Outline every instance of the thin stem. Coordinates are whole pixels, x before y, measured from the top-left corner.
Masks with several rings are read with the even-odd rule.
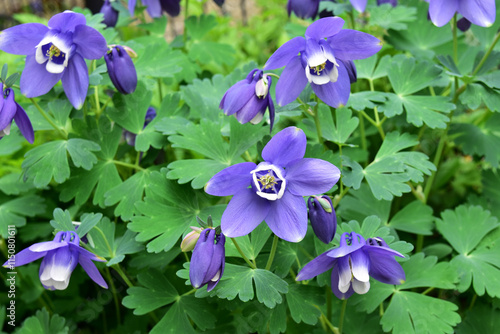
[[[378,127],[377,123],[367,114],[362,110],[360,112],[362,116],[366,119],[373,125],[376,127]]]
[[[53,128],[58,131],[63,138],[66,139],[68,138],[66,131],[58,127],[53,121],[38,104],[33,98],[30,98],[30,100],[33,104],[38,110],[42,116],[46,119],[48,123],[50,123]]]
[[[274,73],[270,73],[269,71],[269,73],[265,73],[266,75],[274,77],[278,79],[280,79],[280,76]]]
[[[469,306],[468,310],[471,310],[473,307],[476,301],[478,295],[475,293],[473,297]]]
[[[318,105],[318,103],[317,103],[314,109],[314,117],[315,125],[318,137],[318,142],[319,140],[320,144],[323,144],[324,142],[322,135],[321,126],[319,118]]]
[[[278,236],[274,235],[271,251],[265,268],[266,270],[270,270],[272,264],[275,256],[278,243],[279,239]]]
[[[385,133],[382,127],[382,123],[379,118],[378,111],[377,107],[374,107],[374,111],[375,121],[374,125],[376,126],[380,134],[382,139],[385,139]],[[369,79],[368,82],[369,80],[370,91],[374,91],[374,87],[373,80]]]
[[[158,85],[158,89],[160,104],[161,104],[163,100],[162,87],[162,82],[161,78],[158,78],[157,81]]]
[[[133,285],[128,278],[121,268],[119,264],[116,264],[112,266],[117,272],[125,282],[126,283],[128,287],[133,287]]]
[[[486,61],[496,45],[500,38],[500,30],[496,35],[494,40],[485,54],[476,67],[472,74],[472,76],[475,76],[482,67]]]
[[[112,162],[117,165],[123,166],[126,167],[133,169],[140,170],[145,170],[145,169],[139,166],[134,165],[129,163],[121,162],[123,161],[113,160],[109,160]]]
[[[198,289],[193,289],[181,295],[180,297],[182,297],[190,295],[196,292],[197,290]]]
[[[380,303],[379,308],[379,314],[381,318],[384,314],[384,308],[383,303],[384,302]]]
[[[327,286],[325,287],[326,291],[326,299],[327,309],[326,316],[328,320],[331,319],[332,315],[332,290]]]
[[[139,167],[141,157],[141,153],[143,152],[138,151],[136,155],[135,166],[138,167]]]
[[[422,291],[422,295],[427,295],[427,294],[435,289],[434,287],[430,287],[427,289],[423,292]]]
[[[112,292],[115,305],[117,319],[117,323],[120,324],[121,324],[120,304],[119,303],[115,286],[114,282],[112,278],[108,267],[106,267],[105,270],[107,278],[110,283],[111,289]]]
[[[299,102],[303,108],[304,111],[310,115],[314,117],[315,117],[315,113],[310,109],[309,105],[308,105],[299,98],[296,98],[297,102]]]
[[[422,234],[418,234],[417,237],[415,250],[417,254],[418,253],[421,252],[422,248],[423,248],[424,236]]]
[[[96,113],[97,117],[99,117],[101,112],[100,105],[99,97],[98,86],[94,86],[94,92]],[[96,61],[94,60],[92,62],[92,66],[94,72],[96,69]]]
[[[363,150],[367,150],[367,144],[365,132],[364,118],[363,117],[359,117],[359,125],[361,141],[361,146]],[[362,115],[360,111],[359,113]]]
[[[342,334],[344,320],[346,308],[347,303],[347,299],[344,299],[342,304],[340,317],[338,329],[339,330],[339,334]]]
[[[322,312],[321,318],[322,317],[324,321],[331,331],[331,332],[335,334],[339,334],[340,333],[339,328],[338,328],[334,326],[333,325]]]
[[[241,249],[237,242],[235,238],[231,238],[236,248],[242,257],[249,266],[253,269],[257,269],[256,265],[255,265],[249,260]]]

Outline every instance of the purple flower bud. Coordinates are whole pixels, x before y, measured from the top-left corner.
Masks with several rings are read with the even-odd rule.
[[[287,7],[289,17],[292,11],[297,17],[304,19],[312,18],[313,19],[315,18],[318,12],[320,0],[288,0]]]
[[[398,5],[398,1],[396,0],[377,0],[377,5],[379,6],[383,4],[388,3],[392,5],[394,7],[396,7]]]
[[[5,136],[10,134],[12,120],[15,121],[22,134],[28,142],[33,143],[34,141],[34,133],[32,125],[29,118],[24,110],[15,100],[15,96],[14,91],[10,88],[3,89],[3,85],[0,81],[0,94],[1,92],[0,101],[0,139]]]
[[[195,227],[191,226],[192,232],[190,232],[186,235],[182,241],[180,246],[182,252],[187,252],[193,250],[200,236],[200,234],[203,230],[203,228],[199,227]]]
[[[320,197],[316,196],[312,196],[308,198],[309,217],[313,230],[316,235],[320,240],[326,244],[329,244],[334,238],[337,226],[337,221],[336,214],[331,200],[328,196],[324,195]]]
[[[104,18],[102,22],[108,27],[113,27],[116,25],[118,18],[118,11],[113,8],[111,4],[110,0],[105,0],[105,1],[100,11],[104,16]]]
[[[123,47],[119,45],[113,47],[106,53],[105,58],[109,76],[113,84],[120,93],[125,94],[129,94],[134,92],[137,86],[137,74],[133,63],[129,55]]]
[[[457,21],[457,27],[463,32],[467,31],[471,26],[471,22],[464,17],[463,17]]]
[[[264,73],[260,70],[254,68],[245,79],[238,82],[227,91],[220,102],[219,108],[223,109],[226,115],[230,115],[235,114],[238,121],[242,124],[249,122],[253,124],[258,124],[263,118],[266,109],[269,109],[270,119],[270,130],[272,130],[275,115],[273,102],[269,90],[272,84],[272,78]]]
[[[223,274],[225,265],[225,238],[224,234],[216,235],[216,230],[208,228],[202,231],[194,249],[191,260],[189,276],[192,286],[197,289],[207,284],[207,291],[211,291],[218,283]]]

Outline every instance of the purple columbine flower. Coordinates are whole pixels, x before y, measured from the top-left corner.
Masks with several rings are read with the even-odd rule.
[[[479,26],[488,27],[494,23],[496,16],[496,11],[495,0],[449,0],[445,1],[441,0],[426,0],[429,4],[429,15],[432,22],[439,27],[443,26],[450,21],[457,12],[460,14],[472,23]]]
[[[298,18],[307,19],[311,18],[313,19],[317,16],[319,7],[320,0],[288,0],[287,6],[288,16],[290,16],[292,11]]]
[[[109,49],[105,55],[105,60],[109,76],[113,84],[118,91],[123,94],[130,94],[134,92],[137,86],[137,73],[133,62],[126,48],[128,48],[118,45],[112,45],[110,51]]]
[[[308,199],[309,217],[314,233],[323,243],[328,244],[332,241],[335,235],[337,226],[337,217],[331,200],[329,196],[324,195],[322,196],[313,196]]]
[[[38,23],[31,23],[23,24],[4,30],[0,35],[0,50],[17,55],[26,55],[26,63],[20,82],[21,93],[30,98],[45,94],[61,79],[65,93],[72,104],[76,109],[80,109],[86,97],[89,83],[87,66],[84,59],[100,59],[105,53],[107,48],[105,38],[96,30],[86,25],[86,20],[83,14],[66,11],[52,17],[48,23],[48,27]]]
[[[62,231],[57,233],[53,241],[37,243],[23,250],[14,256],[14,262],[10,259],[2,265],[5,267],[18,267],[36,260],[43,257],[39,272],[40,280],[45,289],[52,290],[62,290],[66,289],[69,283],[72,272],[79,262],[92,280],[102,287],[107,289],[108,287],[92,260],[104,262],[106,261],[79,246],[79,236],[73,231]]]
[[[254,229],[264,220],[273,232],[282,239],[292,242],[298,242],[304,238],[307,230],[307,208],[303,196],[309,196],[329,191],[340,178],[340,172],[338,168],[329,162],[319,159],[303,158],[306,148],[306,137],[303,131],[296,127],[288,127],[276,134],[263,149],[262,157],[265,161],[257,165],[252,162],[239,163],[223,170],[210,179],[206,186],[205,191],[209,194],[217,196],[225,196],[234,195],[223,214],[221,223],[222,231],[227,237],[236,237],[249,234]]]
[[[340,299],[347,299],[355,292],[359,294],[364,294],[368,292],[370,287],[369,276],[383,283],[397,285],[404,283],[405,279],[405,274],[403,269],[399,263],[394,259],[394,256],[404,257],[402,254],[389,248],[382,238],[371,238],[366,240],[360,235],[354,232],[348,233],[347,232],[341,235],[340,246],[320,255],[303,267],[295,279],[298,281],[310,279],[332,268],[331,283],[331,288],[334,294]]]
[[[264,73],[260,70],[254,68],[245,79],[238,82],[227,91],[220,102],[219,108],[224,110],[225,115],[230,115],[235,114],[238,121],[242,124],[249,122],[253,124],[258,124],[263,118],[266,109],[269,109],[270,123],[270,130],[272,131],[275,115],[274,105],[269,90],[272,84],[272,78]]]
[[[115,9],[112,7],[111,2],[110,0],[105,0],[103,5],[100,10],[100,11],[104,16],[103,23],[108,27],[115,27],[118,20],[118,16],[119,12]]]
[[[145,116],[145,120],[144,124],[143,129],[150,123],[151,123],[156,116],[157,115],[155,110],[153,107],[149,107]],[[123,133],[126,143],[131,146],[135,146],[136,137],[137,135],[133,133],[123,129]]]
[[[142,4],[147,7],[146,9],[149,15],[153,18],[157,18],[162,16],[163,11],[167,12],[171,16],[178,16],[180,12],[180,0],[142,0]],[[131,16],[134,16],[134,13],[136,4],[136,0],[129,0],[128,4],[128,8]]]
[[[34,141],[34,133],[32,125],[28,116],[25,111],[15,100],[15,96],[14,91],[10,88],[3,89],[3,83],[0,82],[0,90],[1,94],[0,101],[0,139],[10,134],[12,120],[14,120],[22,134],[26,139],[31,145]]]
[[[290,103],[298,97],[308,82],[317,96],[324,102],[333,107],[340,107],[347,103],[350,93],[350,83],[355,73],[355,67],[351,60],[367,58],[379,51],[381,47],[380,40],[366,33],[347,29],[341,30],[345,20],[338,17],[328,17],[316,21],[307,28],[305,37],[296,37],[281,46],[269,59],[264,68],[269,69],[275,69],[285,66],[276,87],[276,98],[279,105],[284,105]]]
[[[215,229],[208,228],[202,231],[198,240],[192,254],[189,273],[190,281],[193,287],[198,289],[207,284],[207,291],[211,291],[218,283],[223,275],[225,264],[225,238],[224,234],[217,234]]]

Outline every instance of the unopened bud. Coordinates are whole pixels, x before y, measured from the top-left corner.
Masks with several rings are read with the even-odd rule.
[[[337,221],[336,214],[331,201],[330,197],[326,196],[312,196],[308,199],[309,217],[310,221],[314,232],[319,239],[324,243],[329,244],[334,238],[337,226]]]
[[[184,238],[181,243],[181,250],[184,252],[192,251],[194,248],[200,236],[200,234],[203,230],[203,228],[199,227],[195,227],[191,226],[192,232],[189,232]]]

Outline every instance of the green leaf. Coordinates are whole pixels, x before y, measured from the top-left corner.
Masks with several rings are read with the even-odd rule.
[[[324,300],[322,290],[315,287],[298,284],[291,284],[289,288],[286,298],[292,319],[297,323],[303,322],[310,325],[315,325],[321,315],[321,311],[318,307],[324,304]]]
[[[416,137],[406,133],[400,134],[396,132],[388,133],[373,162],[364,169],[364,175],[376,199],[381,199],[392,200],[393,196],[400,196],[404,193],[412,191],[406,183],[408,181],[419,183],[423,181],[423,174],[429,175],[437,169],[432,163],[428,161],[428,156],[420,152],[398,152],[401,150],[418,144]]]
[[[61,127],[66,129],[67,123],[70,119],[69,116],[73,108],[69,100],[66,99],[62,100],[55,100],[51,101],[47,104],[48,108],[53,116],[56,124]]]
[[[473,308],[467,311],[464,317],[464,321],[457,326],[456,331],[457,334],[472,334],[495,333],[500,327],[500,310],[489,305],[481,302],[482,303],[476,303]]]
[[[389,223],[388,225],[398,230],[416,234],[431,235],[432,233],[434,217],[432,215],[433,211],[432,208],[424,204],[420,200],[415,200],[396,213]]]
[[[110,117],[114,121],[127,130],[135,134],[139,133],[144,128],[145,116],[152,100],[152,92],[146,88],[145,84],[140,80],[134,93],[126,95],[120,94],[115,94],[113,97],[113,103],[116,108],[107,108],[106,112]]]
[[[283,242],[279,242],[278,245],[274,261],[273,262],[273,271],[278,275],[283,278],[288,275],[291,267],[298,257],[297,253],[298,251],[298,245],[295,243]]]
[[[340,144],[346,143],[348,138],[350,137],[352,133],[357,127],[359,123],[359,119],[356,117],[352,117],[352,113],[350,109],[344,108],[335,109],[335,123],[333,122],[332,113],[329,107],[323,104],[320,104],[318,112],[319,112],[322,129],[322,134],[325,139]]]
[[[163,37],[149,38],[142,40],[135,39],[144,43],[143,49],[135,49],[139,56],[137,61],[134,63],[138,77],[148,77],[163,78],[172,77],[183,69],[179,63],[185,58],[181,51],[171,49],[163,39]],[[149,105],[141,105],[146,108],[146,110]],[[132,94],[137,94],[137,89],[136,91]]]
[[[436,219],[436,227],[443,236],[453,247],[459,254],[468,255],[478,245],[485,235],[500,225],[495,217],[491,216],[489,211],[486,211],[478,206],[472,206],[468,207],[463,205],[458,207],[454,211],[447,210],[441,213],[442,219]]]
[[[217,21],[215,16],[211,15],[202,15],[200,16],[189,16],[185,21],[185,25],[188,32],[191,37],[195,40],[201,40],[206,33],[217,26]]]
[[[426,61],[418,61],[414,58],[408,58],[403,55],[399,55],[394,57],[391,65],[388,69],[388,75],[394,91],[398,95],[409,95],[417,92],[431,85],[438,80],[443,70],[431,63]]]
[[[54,220],[50,221],[51,226],[58,231],[75,231],[75,227],[72,223],[71,213],[67,210],[63,210],[59,208],[55,208],[53,212]]]
[[[181,298],[175,303],[170,308],[163,318],[157,323],[150,333],[155,334],[173,333],[174,334],[181,333],[192,334],[198,333],[194,329],[189,319],[202,331],[215,326],[216,319],[210,311],[211,307],[204,299],[198,299],[193,296],[186,296]]]
[[[171,163],[167,166],[170,170],[167,176],[170,179],[178,179],[180,183],[186,183],[193,180],[191,186],[196,189],[202,188],[215,174],[225,168],[230,166],[235,163],[243,162],[241,155],[264,136],[267,131],[264,127],[255,126],[251,124],[239,124],[235,118],[230,118],[230,124],[231,134],[229,144],[222,136],[220,125],[215,123],[204,121],[196,125],[191,123],[185,127],[177,129],[180,135],[173,135],[168,137],[173,147],[178,147],[195,151],[214,160],[204,159],[196,159],[178,160]]]
[[[464,153],[472,155],[474,154],[482,156],[485,156],[485,160],[491,164],[495,168],[499,166],[500,160],[500,114],[493,114],[488,121],[479,126],[472,124],[463,123],[453,124],[449,133],[455,135],[454,140],[457,144],[462,146]]]
[[[463,94],[460,95],[460,101],[471,109],[478,109],[483,102],[489,110],[494,111],[500,111],[500,94],[498,90],[489,88],[477,83],[470,83],[467,87]]]
[[[78,236],[81,238],[87,234],[94,226],[98,224],[98,222],[102,219],[103,215],[100,213],[95,214],[93,213],[88,213],[90,214],[86,214],[82,215],[81,219],[81,223],[77,230]]]
[[[18,195],[26,192],[32,189],[34,189],[34,185],[30,182],[23,182],[21,173],[10,173],[5,175],[0,178],[0,191],[4,192],[7,195]]]
[[[386,200],[379,200],[375,198],[368,185],[362,184],[358,190],[350,190],[346,196],[340,201],[337,211],[345,220],[351,220],[362,221],[369,216],[376,215],[384,224],[388,223],[391,205],[391,202]]]
[[[135,310],[132,312],[136,315],[141,315],[146,314],[156,309],[174,302],[179,296],[177,291],[162,273],[155,269],[149,269],[149,270],[141,272],[136,276],[139,282],[143,287],[133,286],[127,290],[127,296],[123,298],[122,304],[126,307]]]
[[[25,155],[25,159],[22,164],[24,172],[24,179],[33,179],[34,185],[38,188],[42,188],[48,185],[52,178],[58,183],[62,183],[68,179],[70,175],[70,169],[66,151],[69,153],[75,166],[90,170],[97,161],[96,156],[90,151],[96,151],[100,150],[100,146],[93,142],[88,140],[76,138],[73,138],[66,141],[60,140],[45,143],[32,149]]]
[[[364,177],[363,171],[363,167],[357,162],[348,157],[349,156],[342,155],[342,181],[345,186],[353,188],[355,191],[361,187],[361,183]]]
[[[372,109],[382,103],[386,102],[387,98],[387,94],[385,93],[373,91],[363,91],[361,92],[351,93],[347,106],[357,111],[363,111],[366,109]]]
[[[26,225],[26,217],[33,217],[45,212],[45,201],[43,198],[36,195],[27,195],[22,197],[18,197],[7,201],[0,204],[0,234],[3,238],[7,238],[9,236],[8,229],[9,225],[13,225],[19,227]]]
[[[195,61],[198,61],[203,64],[207,64],[211,62],[214,62],[218,64],[230,65],[234,64],[235,60],[235,50],[231,45],[220,43],[208,41],[200,41],[193,44],[189,50],[188,57]]]
[[[209,293],[213,296],[215,295],[220,298],[232,300],[237,296],[244,302],[254,299],[255,293],[258,301],[269,308],[273,308],[282,302],[282,298],[281,293],[288,293],[288,284],[276,275],[269,271],[261,269],[257,269],[229,264],[226,264],[225,271],[223,277],[217,286]],[[255,292],[254,294],[253,283],[255,284]]]
[[[400,4],[394,8],[391,4],[385,3],[370,9],[370,25],[379,26],[386,29],[399,30],[406,30],[408,27],[406,23],[412,22],[416,20],[416,8],[412,7],[407,7]]]
[[[459,314],[457,313],[458,307],[451,302],[408,291],[402,291],[393,295],[391,302],[381,319],[381,323],[384,331],[391,331],[395,334],[404,333],[404,334],[415,333],[453,333],[453,327],[461,321]]]
[[[453,211],[449,210],[444,211],[441,215],[442,219],[436,219],[436,227],[459,254],[451,260],[451,264],[458,272],[460,281],[457,289],[462,292],[467,290],[472,283],[476,293],[480,296],[487,292],[489,296],[500,297],[500,262],[497,255],[500,250],[500,243],[480,244],[481,240],[491,231],[497,228],[499,224],[496,218],[491,216],[489,212],[483,209],[479,206],[472,206],[468,207],[463,205],[458,207]]]
[[[197,226],[196,220],[196,216],[206,218],[210,213],[215,221],[220,221],[225,205],[209,206],[208,196],[199,192],[195,192],[190,186],[183,186],[173,181],[168,180],[165,175],[167,169],[163,169],[162,172],[152,172],[149,178],[149,184],[146,190],[146,195],[143,201],[136,203],[136,209],[139,214],[132,218],[132,222],[127,227],[131,230],[139,233],[136,240],[141,242],[151,240],[147,245],[148,252],[153,252],[157,253],[162,251],[171,249],[186,230],[191,226]]]
[[[24,321],[22,326],[17,333],[22,334],[30,334],[34,333],[39,334],[65,334],[69,332],[69,328],[66,324],[66,320],[62,317],[57,314],[50,316],[45,308],[41,310],[38,310],[35,315],[28,318]]]
[[[146,187],[147,187],[150,181],[150,176],[151,172],[148,170],[142,170],[137,172],[122,183],[107,191],[104,195],[105,199],[104,204],[107,206],[118,204],[114,211],[115,216],[120,216],[122,220],[129,221],[133,216],[133,215],[138,213],[135,204],[141,201]]]
[[[387,69],[390,67],[392,60],[391,56],[385,55],[384,57],[380,58],[377,65],[377,57],[370,57],[363,59],[354,61],[357,71],[357,77],[370,80],[375,80],[387,76]]]
[[[433,287],[443,289],[455,289],[455,284],[458,280],[457,274],[448,262],[443,262],[437,263],[437,257],[433,256],[424,257],[424,253],[419,253],[410,257],[410,259],[402,265],[406,275],[406,281],[403,285],[397,286],[398,290],[415,288],[420,287]]]

